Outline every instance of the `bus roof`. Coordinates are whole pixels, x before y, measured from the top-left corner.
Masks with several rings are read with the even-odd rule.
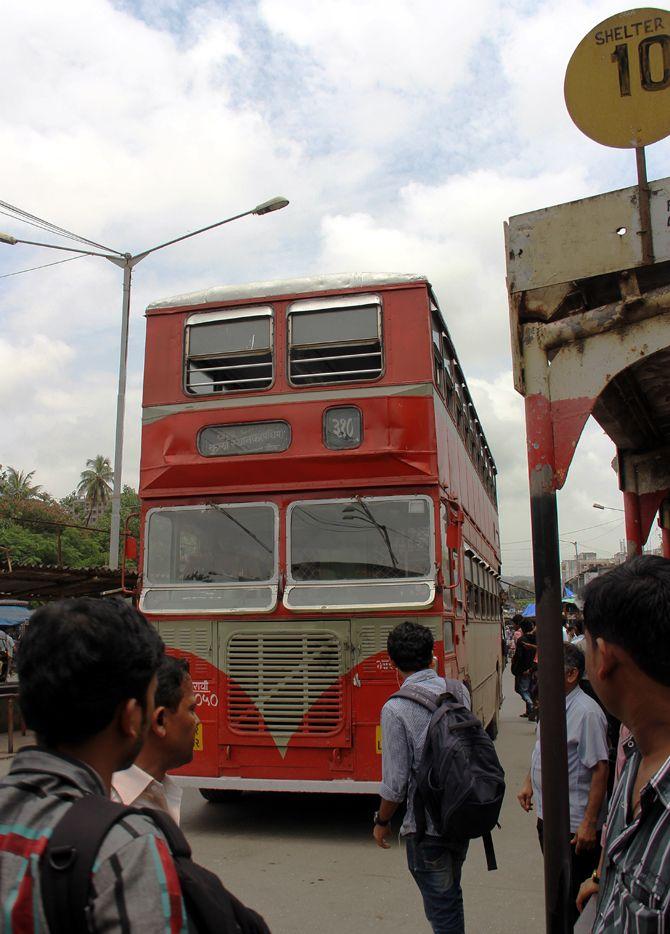
[[[217,286],[207,289],[173,296],[150,303],[147,308],[148,311],[177,306],[179,307],[218,302],[225,302],[327,291],[360,288],[372,288],[393,285],[429,284],[427,278],[422,275],[407,273],[384,273],[356,272],[274,280],[233,285]]]

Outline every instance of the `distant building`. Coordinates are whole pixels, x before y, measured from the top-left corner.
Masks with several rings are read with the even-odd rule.
[[[627,555],[623,547],[622,549],[610,558],[597,558],[596,553],[581,553],[577,559],[562,561],[562,569],[564,585],[570,589],[575,595],[581,597],[584,589],[589,582],[612,568],[625,562]],[[662,547],[644,549],[644,554],[662,555]],[[626,543],[621,542],[620,547]]]
[[[563,560],[561,564],[562,576],[564,583],[575,577],[587,564],[598,560],[596,552],[583,552],[574,558]]]
[[[99,503],[92,506],[86,498],[79,496],[74,496],[67,508],[71,515],[78,521],[92,526],[96,526],[105,514],[108,504]]]

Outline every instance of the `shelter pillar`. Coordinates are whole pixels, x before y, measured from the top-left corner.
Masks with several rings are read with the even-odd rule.
[[[641,525],[639,497],[637,493],[624,491],[623,495],[625,518],[626,540],[626,552],[628,558],[642,554],[643,545]]]
[[[568,773],[561,601],[562,597],[553,427],[550,413],[549,362],[539,340],[540,334],[537,325],[525,328],[524,359],[527,394],[525,399],[531,510],[532,540],[537,622],[539,695],[542,727],[540,737],[541,741],[546,929],[549,934],[567,934],[571,931],[569,903],[570,870]]]

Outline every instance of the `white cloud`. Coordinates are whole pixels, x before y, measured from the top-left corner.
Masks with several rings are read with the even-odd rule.
[[[563,71],[570,53],[587,30],[611,11],[602,0],[473,1],[461,17],[440,0],[328,0],[315,6],[304,0],[258,0],[257,4],[166,0],[72,0],[63,4],[35,0],[3,8],[0,54],[10,80],[1,85],[3,176],[0,197],[124,251],[137,251],[235,213],[280,192],[291,199],[290,209],[264,218],[247,218],[149,257],[133,271],[126,477],[137,482],[144,305],[154,298],[220,283],[343,270],[423,271],[435,286],[500,468],[502,541],[529,539],[522,404],[511,387],[502,223],[507,216],[633,182],[632,154],[606,150],[583,138],[570,122],[562,100]],[[38,471],[39,482],[59,495],[72,489],[87,457],[112,453],[122,272],[100,259],[85,259],[0,282],[0,385],[5,415],[0,462]],[[588,428],[560,503],[565,530],[591,524],[591,497],[619,504],[606,443],[596,429]],[[0,246],[0,274],[61,258],[45,250]],[[28,239],[50,239],[44,233],[1,216],[0,228]],[[649,150],[650,176],[664,168],[670,148],[666,141]],[[510,549],[509,568],[527,569],[529,550]],[[606,528],[602,546],[615,550]]]

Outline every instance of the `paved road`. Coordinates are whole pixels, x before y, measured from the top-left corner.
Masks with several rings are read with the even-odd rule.
[[[184,798],[183,825],[197,859],[218,873],[234,892],[265,915],[274,934],[359,932],[376,930],[396,934],[428,932],[418,891],[406,868],[404,851],[397,844],[388,852],[375,847],[371,835],[371,821],[375,799],[357,797],[270,795],[246,795],[235,804],[209,804],[195,791],[188,790]],[[501,818],[502,829],[494,834],[499,871],[487,873],[481,842],[472,842],[463,879],[467,927],[470,934],[537,934],[544,929],[542,866],[533,816],[522,813],[515,794],[527,770],[534,737],[534,727],[518,716],[524,706],[513,692],[511,677],[506,674],[502,723],[497,747],[507,775],[508,791]]]
[[[182,824],[198,860],[219,874],[233,892],[264,914],[274,934],[334,934],[382,931],[386,934],[429,933],[418,892],[406,868],[404,851],[396,844],[386,852],[373,845],[370,825],[377,799],[361,797],[270,795],[246,795],[236,804],[209,804],[194,790],[185,791]],[[494,834],[499,870],[488,874],[480,841],[472,843],[463,879],[468,934],[539,934],[544,928],[542,865],[532,816],[523,814],[516,801],[516,792],[526,772],[534,739],[534,727],[518,716],[524,705],[513,692],[511,676],[506,672],[501,728],[497,747],[506,772],[508,789],[501,817],[502,829]],[[0,737],[0,776],[11,764]],[[26,741],[18,734],[17,746]]]

